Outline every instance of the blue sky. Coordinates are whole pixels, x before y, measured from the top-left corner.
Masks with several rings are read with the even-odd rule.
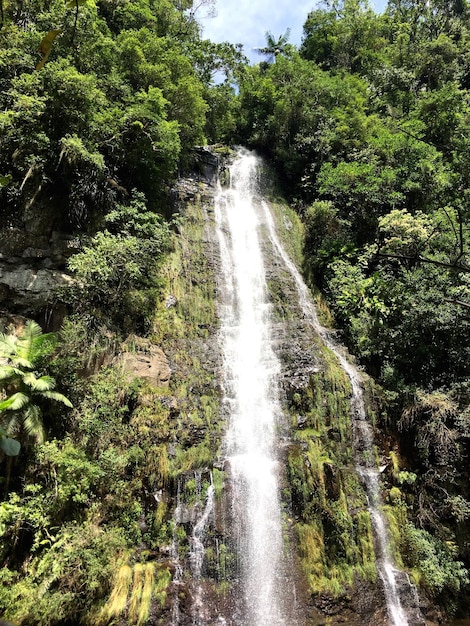
[[[242,43],[246,54],[254,63],[263,59],[252,48],[265,46],[265,31],[271,31],[275,38],[283,34],[287,28],[291,28],[290,42],[298,46],[301,41],[303,25],[309,12],[318,5],[314,0],[216,0],[215,10],[216,17],[200,17],[200,22],[203,28],[203,36],[215,42],[228,41],[232,43]],[[371,0],[371,5],[378,12],[385,10],[386,0]]]

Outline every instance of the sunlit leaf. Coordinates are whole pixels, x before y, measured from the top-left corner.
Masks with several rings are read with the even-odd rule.
[[[29,400],[28,396],[20,392],[17,392],[5,400],[0,403],[0,410],[13,410],[11,411],[19,410],[28,404]]]
[[[42,392],[47,391],[54,389],[55,385],[55,379],[50,376],[42,376],[37,378],[33,372],[29,372],[23,376],[23,382],[27,385],[33,390]]]
[[[12,335],[7,335],[3,333],[0,333],[0,357],[5,357],[9,358],[16,353],[16,344],[17,338]]]
[[[73,408],[73,406],[69,399],[61,393],[53,391],[45,391],[40,393],[44,397],[60,402],[66,406],[70,408]]]
[[[45,432],[43,424],[41,418],[41,413],[40,408],[34,405],[30,405],[25,413],[23,425],[28,435],[36,439],[37,442],[40,443],[44,442],[45,438]]]
[[[66,8],[71,9],[76,7],[77,6],[81,6],[85,4],[86,2],[86,0],[67,0],[66,4]]]
[[[5,380],[10,378],[13,376],[20,376],[22,375],[22,371],[14,367],[7,365],[0,365],[0,380]]]
[[[52,50],[53,43],[57,36],[62,33],[62,29],[56,29],[48,32],[42,40],[39,47],[39,52],[43,55],[41,60],[36,67],[37,71],[41,70],[44,66]]]
[[[13,175],[9,174],[5,176],[0,176],[0,188],[7,186],[11,181],[12,180],[12,176]]]

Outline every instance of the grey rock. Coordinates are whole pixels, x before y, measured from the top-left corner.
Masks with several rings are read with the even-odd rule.
[[[13,265],[0,264],[0,305],[8,309],[19,308],[26,311],[38,309],[46,305],[52,298],[55,291],[60,287],[71,285],[73,281],[72,277],[64,272],[54,269],[36,269],[25,264]]]

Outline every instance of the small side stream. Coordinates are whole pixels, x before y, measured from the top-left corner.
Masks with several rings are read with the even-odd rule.
[[[267,203],[263,202],[266,223],[268,227],[269,235],[274,248],[296,284],[300,305],[306,319],[323,342],[336,356],[341,366],[350,380],[352,389],[351,404],[351,415],[355,448],[355,456],[356,470],[362,480],[367,494],[369,510],[373,526],[377,559],[377,570],[383,583],[384,593],[391,626],[422,626],[425,622],[420,613],[417,593],[405,573],[395,568],[390,551],[389,536],[386,520],[382,508],[378,470],[374,462],[373,445],[373,429],[367,418],[363,396],[361,376],[358,370],[346,357],[342,348],[336,344],[330,332],[320,324],[310,293],[299,271],[287,254],[278,238],[273,218]]]

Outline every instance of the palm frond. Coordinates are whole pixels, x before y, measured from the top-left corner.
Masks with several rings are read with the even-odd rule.
[[[14,376],[22,376],[23,372],[17,368],[10,365],[0,365],[0,380],[5,380],[10,378]]]
[[[42,335],[42,330],[38,323],[32,320],[28,320],[18,336],[16,344],[16,351],[19,356],[24,358],[31,359],[30,354],[35,341]]]
[[[24,418],[23,425],[26,432],[29,436],[35,439],[39,443],[43,443],[45,439],[45,430],[41,418],[41,412],[39,408],[34,405],[30,405],[25,413]]]
[[[0,411],[8,410],[11,411],[16,411],[21,409],[29,403],[29,397],[23,393],[17,392],[8,398],[0,402]]]
[[[34,365],[32,361],[28,359],[21,356],[15,355],[10,356],[10,360],[15,366],[26,369],[33,369]]]
[[[18,347],[17,351],[21,356],[25,357],[34,362],[38,357],[52,353],[57,343],[57,335],[54,333],[43,333],[41,327],[34,320],[29,320],[20,334],[17,341]]]
[[[0,413],[0,424],[2,428],[6,435],[10,436],[15,435],[19,432],[20,428],[20,422],[18,413],[8,413]]]
[[[265,36],[267,46],[260,48],[255,48],[253,49],[260,54],[268,56],[271,61],[276,58],[277,54],[283,54],[285,51],[287,45],[291,30],[290,28],[287,28],[284,34],[277,39],[274,37],[271,31],[266,31]]]
[[[2,357],[9,358],[16,353],[16,342],[17,338],[13,335],[7,335],[3,333],[0,333],[0,356]]]
[[[265,33],[265,37],[268,49],[276,45],[276,41],[271,31],[266,31]]]
[[[38,396],[39,395],[46,398],[60,402],[66,406],[70,408],[73,408],[73,406],[69,399],[64,395],[58,392],[54,391],[42,391],[44,392],[39,392]]]
[[[33,391],[37,391],[41,392],[48,391],[55,389],[56,383],[55,379],[51,376],[45,375],[38,378],[33,372],[27,372],[23,377],[23,382],[30,387]]]
[[[58,341],[56,333],[47,333],[43,334],[36,339],[30,349],[30,357],[32,361],[35,361],[38,357],[51,354],[54,350],[56,346]]]

